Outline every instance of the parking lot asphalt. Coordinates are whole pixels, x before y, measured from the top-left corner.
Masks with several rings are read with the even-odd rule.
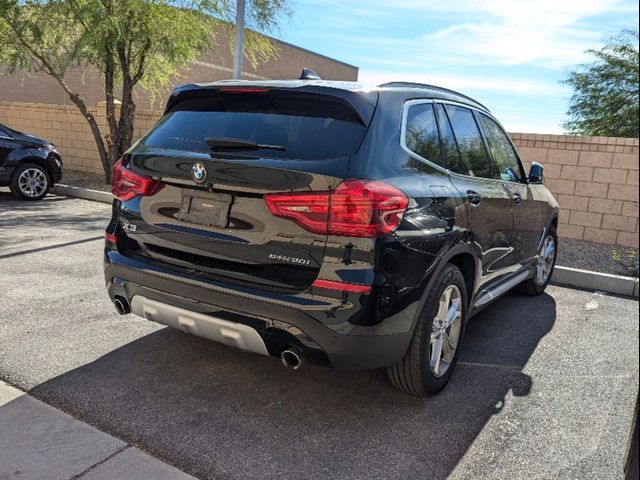
[[[197,477],[228,479],[314,478],[361,479],[581,478],[620,479],[638,385],[638,301],[555,287],[536,299],[513,294],[501,299],[470,322],[460,363],[450,385],[437,397],[420,400],[392,390],[381,371],[343,371],[314,367],[292,372],[281,367],[279,360],[245,353],[154,324],[131,315],[118,316],[107,298],[102,273],[102,237],[111,206],[72,198],[50,196],[40,203],[17,202],[0,188],[0,378],[42,400]]]

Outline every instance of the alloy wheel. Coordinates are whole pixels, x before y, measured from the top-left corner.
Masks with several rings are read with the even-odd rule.
[[[45,173],[36,168],[28,168],[20,174],[18,181],[18,185],[22,194],[30,198],[35,198],[40,196],[45,192],[48,185],[48,180]]]
[[[430,341],[430,365],[433,375],[438,378],[443,376],[449,368],[454,358],[460,336],[462,324],[463,309],[461,292],[458,287],[454,285],[450,285],[444,291],[440,299],[437,313],[434,319]]]
[[[552,272],[555,261],[556,249],[556,243],[553,236],[548,235],[542,245],[538,258],[536,269],[536,282],[538,286],[542,286],[546,284]]]

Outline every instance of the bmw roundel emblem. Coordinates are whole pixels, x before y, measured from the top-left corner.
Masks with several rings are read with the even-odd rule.
[[[193,179],[197,182],[199,183],[203,182],[206,178],[207,172],[205,167],[202,163],[198,162],[193,165],[191,170]]]

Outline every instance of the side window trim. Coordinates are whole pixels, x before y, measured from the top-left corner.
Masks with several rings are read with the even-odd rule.
[[[409,149],[406,144],[405,140],[406,128],[409,107],[413,105],[426,104],[431,104],[435,107],[441,105],[449,123],[450,120],[445,106],[448,104],[465,108],[472,110],[477,124],[479,122],[475,116],[477,114],[484,114],[496,121],[502,130],[505,131],[500,124],[494,117],[472,106],[452,101],[444,100],[424,99],[417,99],[405,101],[402,112],[402,120],[400,136],[400,144],[402,149],[412,157],[442,172],[455,176],[477,180],[481,180],[505,183],[503,182],[522,184],[528,185],[527,177],[523,165],[522,160],[510,137],[507,135],[517,157],[523,177],[524,181],[520,183],[490,178],[476,177],[459,173],[451,170],[422,157]],[[442,128],[439,122],[438,115],[436,115],[436,122],[439,134],[441,147],[442,145]],[[478,124],[484,143],[486,142],[483,128]],[[488,159],[490,159],[486,143],[484,147]],[[454,132],[454,139],[459,153],[459,146]],[[444,165],[446,165],[446,158],[442,158]],[[493,168],[492,161],[490,167]]]

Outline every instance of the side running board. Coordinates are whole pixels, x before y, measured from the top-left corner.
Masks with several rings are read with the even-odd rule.
[[[485,290],[479,293],[474,306],[478,308],[486,305],[504,294],[529,278],[531,274],[529,270],[524,270],[505,281],[494,288],[489,290]]]

